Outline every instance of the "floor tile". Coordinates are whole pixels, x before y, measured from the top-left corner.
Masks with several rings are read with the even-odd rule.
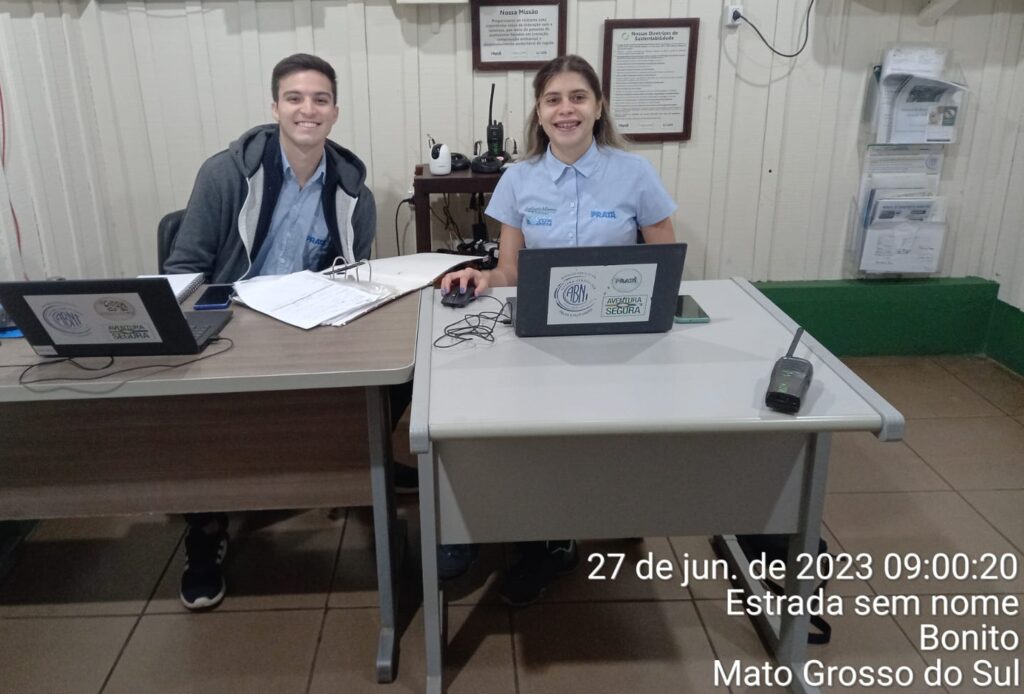
[[[1024,415],[1024,378],[989,359],[982,357],[958,356],[936,358],[939,364],[987,400],[998,407],[1004,412],[1011,415]]]
[[[50,694],[55,691],[64,694],[94,694],[98,692],[115,661],[135,622],[137,617],[81,617],[77,618],[24,618],[0,620],[0,670],[3,674],[0,683],[0,690],[22,694]]]
[[[844,615],[827,618],[832,627],[832,637],[828,645],[808,646],[808,658],[819,661],[826,666],[878,667],[884,664],[893,667],[908,666],[914,674],[913,683],[910,687],[876,687],[858,686],[850,687],[837,684],[821,687],[823,693],[847,694],[851,692],[889,692],[896,691],[909,693],[926,692],[942,692],[941,688],[930,687],[923,681],[923,673],[926,663],[892,617],[868,614],[863,616],[856,613],[853,601],[848,597],[844,601]]]
[[[0,587],[0,616],[136,615],[142,612],[182,534],[183,522],[164,516],[119,517],[47,520],[41,523],[21,546],[15,565]]]
[[[751,665],[760,667],[767,662],[774,663],[768,654],[748,617],[728,614],[726,601],[716,600],[702,600],[695,603],[706,629],[716,656],[725,673],[729,672],[735,661],[740,661],[740,669]],[[779,686],[745,686],[734,682],[731,688],[732,692],[753,692],[767,691],[788,692],[787,688]]]
[[[312,679],[311,694],[377,692],[384,694],[404,694],[423,691],[426,674],[422,610],[407,624],[401,637],[400,665],[397,680],[389,684],[376,684],[375,664],[378,622],[376,612],[367,608],[328,611]],[[505,607],[481,606],[453,606],[449,608],[449,644],[445,652],[445,679],[448,694],[514,694],[516,690],[508,612]]]
[[[641,541],[629,540],[586,541],[579,543],[580,565],[570,574],[556,579],[542,597],[543,602],[612,601],[689,600],[691,595],[680,584],[682,577],[671,546],[666,538],[645,538]],[[671,563],[671,578],[664,580],[651,573],[651,563],[658,564],[663,561]],[[510,550],[510,561],[514,561],[514,550]],[[624,555],[619,565],[618,553]],[[618,573],[611,579],[617,564]],[[605,576],[603,581],[596,576]]]
[[[822,667],[815,660],[826,666],[909,666],[914,673],[914,685],[909,687],[822,687],[820,691],[841,694],[856,691],[880,691],[921,692],[938,691],[923,684],[922,676],[925,663],[892,618],[877,616],[860,616],[854,613],[854,603],[848,598],[843,603],[843,615],[826,617],[833,629],[831,642],[826,645],[808,646],[807,657],[814,664],[808,674],[822,673]],[[762,667],[767,662],[775,663],[766,654],[754,628],[747,616],[730,614],[724,601],[701,601],[696,603],[723,668],[730,668],[737,659],[742,667]],[[741,685],[732,687],[732,692],[788,691],[782,686],[749,686]]]
[[[968,502],[1005,536],[1015,545],[1018,551],[1024,552],[1024,491],[975,491],[962,493]]]
[[[866,366],[856,368],[856,373],[903,414],[907,419],[946,417],[964,417],[995,416],[1003,413],[940,366],[930,361],[915,360],[909,363],[896,366]]]
[[[301,512],[255,512],[231,514],[229,524],[231,540],[225,565],[226,597],[218,611],[318,608],[325,606],[344,523],[344,519],[332,520],[323,509]],[[181,576],[185,563],[183,542],[171,565],[163,577],[154,598],[147,607],[147,613],[186,612],[178,596]]]
[[[909,422],[904,440],[931,467],[955,488],[964,490],[1024,489],[1024,429],[1005,416],[993,418],[940,419]]]
[[[690,568],[690,576],[711,576],[708,562],[718,559],[709,545],[708,537],[672,537],[670,540],[680,561],[695,562],[696,569]],[[724,600],[733,586],[727,578],[705,578],[698,580],[689,580],[689,588],[695,600]],[[850,595],[871,594],[873,590],[862,580],[831,580],[827,587],[827,594]],[[826,540],[830,552],[834,555],[842,550],[839,544],[823,526],[822,537]]]
[[[850,553],[866,552],[872,554],[874,577],[868,582],[876,592],[887,595],[905,593],[927,594],[936,593],[1024,592],[1024,575],[1011,581],[942,580],[920,577],[913,581],[903,577],[890,580],[886,578],[884,568],[885,556],[891,553],[902,558],[911,553],[930,560],[936,554],[964,553],[975,559],[987,552],[999,554],[1016,550],[955,492],[917,492],[882,494],[832,494],[828,496],[825,513],[828,526]]]
[[[1021,634],[1021,617],[989,614],[984,616],[984,610],[975,607],[978,616],[942,616],[942,607],[936,611],[931,604],[924,604],[921,616],[898,617],[898,622],[929,664],[933,664],[940,659],[944,665],[954,666],[962,670],[963,680],[962,685],[947,687],[950,692],[1002,692],[1018,690],[1014,687],[992,686],[994,682],[985,680],[985,673],[993,674],[993,669],[983,664],[979,673],[974,671],[975,664],[985,659],[998,669],[1000,678],[1005,677],[1005,669],[1013,666],[1014,659],[1020,669],[1020,649],[1013,652],[999,649],[973,650],[973,643],[968,647],[950,651],[944,649],[924,651],[921,646],[932,646],[930,639],[922,638],[922,625],[935,626],[940,632],[950,630],[957,632],[983,630],[994,627],[997,632]],[[1000,596],[1004,598],[1015,597],[1020,605],[1024,605],[1024,595],[1016,596]]]
[[[372,516],[372,508],[354,508],[349,511],[328,604],[332,607],[376,607],[378,602],[376,563]]]
[[[829,461],[828,488],[829,492],[871,492],[894,491],[948,490],[949,486],[915,453],[903,441],[883,442],[871,433],[863,432],[845,432],[833,435]],[[907,425],[912,429],[918,422],[914,420]]]
[[[239,694],[284,694],[305,692],[323,617],[322,610],[296,611],[218,612],[198,614],[147,615],[141,619],[103,694],[124,694],[176,692]]]
[[[513,613],[517,667],[520,694],[539,694],[572,692],[641,694],[645,693],[729,691],[712,685],[714,656],[692,601],[664,601],[666,602],[543,604]]]

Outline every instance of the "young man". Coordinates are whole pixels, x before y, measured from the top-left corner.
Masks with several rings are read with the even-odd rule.
[[[322,270],[340,255],[348,262],[368,258],[375,233],[376,213],[373,195],[365,184],[366,167],[352,152],[327,139],[338,116],[336,73],[327,62],[313,55],[297,54],[280,61],[272,71],[272,114],[277,123],[254,127],[202,165],[164,272],[172,273],[202,272],[210,283],[227,283],[264,274],[283,274],[307,269]],[[227,515],[222,513],[187,514],[189,529],[185,540],[187,563],[181,582],[180,598],[188,609],[209,609],[221,603],[226,587],[221,566],[227,550]]]
[[[210,283],[227,283],[263,274],[279,274],[307,269],[324,269],[339,254],[349,262],[369,257],[376,224],[374,197],[365,184],[366,166],[351,152],[326,138],[338,117],[336,71],[325,61],[312,55],[296,54],[277,63],[272,74],[272,113],[276,123],[255,127],[205,162],[200,170],[165,270],[170,273],[203,272]]]

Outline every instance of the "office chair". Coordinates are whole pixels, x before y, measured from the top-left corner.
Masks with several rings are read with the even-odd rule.
[[[173,249],[176,236],[185,213],[184,209],[170,212],[162,218],[158,224],[157,238],[158,266],[158,271],[163,274],[164,270],[164,266]]]

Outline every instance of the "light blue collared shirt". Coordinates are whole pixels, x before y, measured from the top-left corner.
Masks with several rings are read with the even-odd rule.
[[[305,186],[300,188],[291,166],[282,147],[283,184],[271,220],[267,236],[254,262],[250,276],[278,274],[285,274],[318,267],[328,244],[328,229],[322,207],[322,194],[326,172],[326,151],[322,156],[317,168]]]
[[[527,248],[611,245],[630,245],[635,243],[638,228],[654,224],[670,216],[678,207],[666,191],[654,167],[643,157],[614,148],[600,147],[593,141],[584,155],[572,165],[567,165],[556,158],[549,147],[545,154],[513,165],[501,176],[486,211],[488,216],[523,231]]]

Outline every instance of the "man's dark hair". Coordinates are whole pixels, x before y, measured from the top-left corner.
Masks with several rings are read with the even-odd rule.
[[[309,71],[317,71],[327,77],[331,84],[332,93],[334,104],[337,105],[337,82],[335,69],[327,62],[316,56],[303,53],[298,53],[285,58],[273,68],[271,90],[274,103],[278,101],[280,80],[296,72]]]

